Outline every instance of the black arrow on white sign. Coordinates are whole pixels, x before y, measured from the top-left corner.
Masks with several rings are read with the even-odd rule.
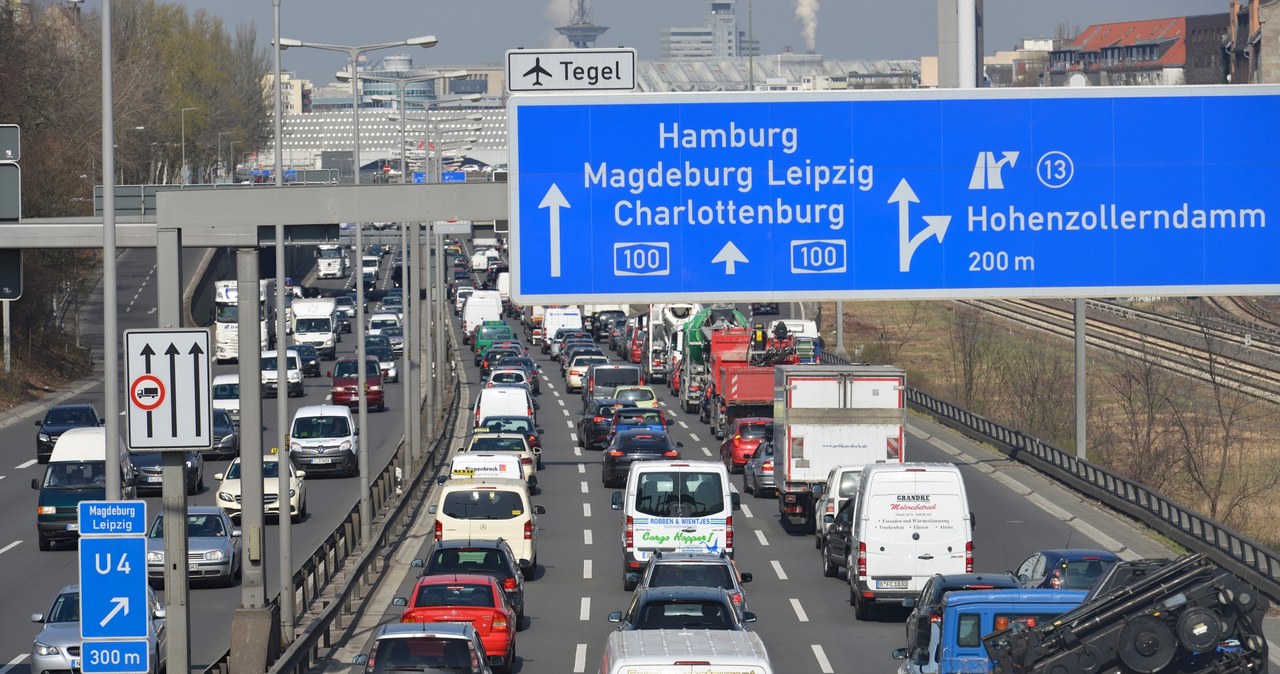
[[[165,352],[169,357],[169,372],[168,389],[172,397],[172,392],[176,391],[175,383],[176,367],[176,356],[182,352],[171,342]],[[177,437],[178,433],[178,414],[176,402],[170,397],[169,406],[171,417],[171,437]]]
[[[151,357],[155,355],[155,351],[151,347],[150,343],[146,343],[140,353],[145,358],[145,374],[151,374]],[[146,420],[147,438],[153,437],[153,421],[152,412],[149,410],[145,412],[146,416]]]
[[[189,353],[192,357],[193,373],[194,384],[193,387],[194,398],[195,422],[195,433],[198,437],[202,435],[201,393],[202,383],[200,379],[203,350],[198,342],[192,345]]]

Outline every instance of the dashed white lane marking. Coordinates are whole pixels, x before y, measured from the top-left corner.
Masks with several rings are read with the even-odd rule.
[[[799,599],[795,598],[791,598],[789,601],[800,622],[808,622],[809,620],[805,612],[800,603]]]
[[[557,401],[562,407],[565,406],[565,401],[557,396]]]
[[[579,474],[580,473],[584,473],[586,472],[585,465],[584,463],[578,463],[577,465]]]
[[[770,563],[777,576],[779,580],[788,580],[788,576],[783,569],[779,561],[775,560],[771,560]]]
[[[754,516],[748,505],[742,503],[741,508],[743,513],[746,518],[753,518]]]
[[[7,545],[0,549],[0,555],[15,547],[19,546],[23,541],[21,540],[15,540],[15,541]]]
[[[694,442],[700,442],[700,440],[697,434],[692,433],[691,432],[690,437]]]
[[[589,503],[583,503],[583,516],[587,518],[591,517],[591,508]]]
[[[579,458],[582,454],[582,451],[580,447],[576,447],[575,446],[574,451],[575,456],[579,456]]]
[[[584,545],[592,545],[592,531],[589,529],[584,529]]]
[[[736,484],[732,483],[729,484],[731,493],[738,494],[739,492],[738,488],[737,488]]]
[[[707,448],[703,447],[704,448],[701,448],[703,453],[708,457],[712,455],[711,451]]]
[[[568,419],[565,420],[567,427],[572,428],[574,428],[574,424],[572,420]],[[571,435],[575,441],[576,443],[576,433],[571,433]]]
[[[592,560],[588,559],[583,559],[583,579],[592,579]]]
[[[581,493],[588,494],[588,482],[582,481],[580,484]]]
[[[673,408],[672,410],[668,404],[667,406],[669,411],[667,413],[669,417],[675,418],[679,416],[679,415]]]
[[[29,657],[29,654],[22,654],[12,659],[4,666],[0,668],[0,674],[6,674],[15,667]]]
[[[769,544],[762,530],[756,529],[755,533],[758,540],[762,546],[768,546]]]
[[[547,384],[548,389],[554,391],[555,389],[554,385],[550,382],[549,378],[544,377],[544,378],[547,382],[546,386]],[[557,391],[555,394],[557,397],[559,394]]]
[[[589,616],[591,600],[590,597],[585,597],[581,598],[580,613],[579,617],[581,621],[585,621],[589,620]]]
[[[15,466],[15,469],[24,469],[33,465],[37,463],[37,459],[31,459]]]
[[[678,424],[681,428],[686,429],[688,429],[688,425],[684,422],[679,420]]]
[[[569,416],[570,414],[569,410],[567,409],[563,409],[562,411],[565,416]]]
[[[586,660],[586,655],[587,645],[581,643],[576,645],[575,652],[573,670],[574,674],[581,674],[585,672]],[[0,674],[4,674],[2,671]]]
[[[823,674],[833,674],[834,671],[821,645],[813,644],[811,648],[818,662],[820,669]]]
[[[576,444],[578,441],[578,437],[576,432],[572,432],[570,433],[571,441]],[[570,426],[572,427],[571,423]]]

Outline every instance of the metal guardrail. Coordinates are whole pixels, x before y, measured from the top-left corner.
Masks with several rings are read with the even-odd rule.
[[[347,629],[342,616],[351,613],[353,603],[363,599],[362,592],[371,584],[370,575],[389,548],[400,541],[417,508],[409,508],[410,504],[421,506],[425,498],[408,498],[413,494],[423,495],[426,476],[439,466],[439,457],[448,453],[448,441],[460,410],[461,382],[455,378],[448,410],[416,474],[406,484],[402,478],[407,461],[408,445],[402,442],[391,459],[371,484],[371,508],[375,518],[383,516],[381,523],[375,530],[370,546],[362,552],[359,546],[360,519],[358,501],[336,528],[307,558],[293,577],[293,589],[298,598],[295,624],[304,624],[303,618],[312,612],[325,592],[336,582],[342,582],[342,588],[305,627],[302,632],[267,669],[274,674],[303,674],[319,660],[319,649],[331,647],[335,630]],[[229,649],[204,670],[204,674],[228,674]],[[354,554],[360,555],[348,571],[343,569]],[[278,594],[271,603],[278,611],[280,599]]]
[[[1280,554],[1210,518],[1195,512],[1141,484],[1130,480],[1023,433],[1009,428],[915,389],[907,387],[906,399],[911,408],[929,415],[941,423],[977,440],[991,444],[1008,456],[1115,510],[1147,525],[1194,552],[1203,552],[1216,563],[1242,578],[1274,600],[1280,601]],[[825,352],[820,360],[825,363],[848,364],[847,360]]]

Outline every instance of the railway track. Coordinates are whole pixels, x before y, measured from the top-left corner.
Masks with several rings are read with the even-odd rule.
[[[1211,378],[1205,367],[1208,357],[1204,348],[1189,345],[1172,338],[1148,333],[1097,319],[1088,319],[1086,341],[1089,346],[1108,352],[1130,357],[1146,357],[1160,368],[1209,383]],[[997,301],[962,301],[962,303],[1042,332],[1069,339],[1074,337],[1073,310],[1026,300],[1001,300]],[[1231,382],[1235,388],[1248,395],[1272,402],[1280,400],[1280,374],[1268,367],[1239,358],[1233,352],[1240,349],[1223,349],[1215,353],[1219,379]],[[1163,323],[1167,328],[1174,323],[1192,324],[1182,319]],[[1280,347],[1269,345],[1272,354],[1280,354]],[[1196,335],[1203,339],[1197,325]]]

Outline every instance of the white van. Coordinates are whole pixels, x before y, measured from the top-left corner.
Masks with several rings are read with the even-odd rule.
[[[278,377],[277,350],[270,350],[261,352],[260,368],[262,392],[263,397],[276,397],[278,393]],[[300,354],[295,350],[287,349],[286,394],[290,397],[299,397],[304,396]]]
[[[240,401],[239,378],[238,374],[221,374],[214,377],[211,384],[212,391],[211,398],[214,409],[224,409],[229,413],[233,420],[238,421],[240,417]]]
[[[855,568],[849,571],[850,595],[857,620],[868,620],[875,603],[900,603],[905,599],[918,597],[923,586],[934,574],[973,573],[973,534],[974,524],[962,475],[956,465],[940,463],[875,463],[864,466],[856,498],[852,546],[856,545]]]
[[[638,672],[665,674],[772,674],[773,669],[766,649],[758,633],[743,631],[690,629],[686,630],[639,630],[617,631],[610,634],[604,649],[599,674],[627,674]]]
[[[613,492],[611,508],[623,511],[622,542],[624,550],[624,588],[629,591],[634,589],[645,564],[654,552],[697,552],[733,555],[733,512],[740,508],[739,494],[731,491],[728,473],[723,463],[708,461],[645,461],[632,464],[627,477],[625,492]]]
[[[526,479],[519,457],[513,454],[504,454],[480,452],[464,452],[456,455],[451,461],[448,475],[441,475],[438,479],[439,484],[444,484],[447,479],[493,479],[497,478],[504,479],[522,480]]]
[[[296,467],[309,473],[325,471],[334,471],[349,477],[359,475],[357,438],[359,431],[349,407],[329,404],[303,406],[295,413],[290,428],[290,459]]]
[[[502,321],[502,301],[497,291],[478,290],[471,293],[464,305],[462,311],[462,322],[464,335],[470,336],[475,327],[487,321]]]
[[[484,420],[489,417],[508,416],[519,416],[528,417],[536,423],[535,411],[537,406],[526,387],[501,385],[481,389],[476,401],[472,408],[474,412],[473,428],[481,426]]]
[[[545,310],[543,321],[544,336],[549,339],[556,334],[558,330],[565,328],[573,330],[579,330],[583,328],[582,313],[578,307],[550,307]]]
[[[816,547],[821,551],[827,530],[834,521],[836,515],[847,500],[856,496],[864,464],[842,464],[831,468],[820,493],[816,498],[815,511],[816,515],[815,522]]]
[[[461,316],[464,307],[471,294],[475,292],[475,288],[468,286],[457,288],[454,298],[454,315]]]
[[[509,272],[500,272],[497,277],[496,282],[496,288],[501,298],[502,302],[506,303],[510,301],[510,294],[511,278]]]
[[[508,543],[518,560],[529,560],[529,566],[520,565],[526,578],[534,576],[537,563],[537,516],[545,513],[544,506],[531,504],[528,486],[522,480],[504,479],[454,479],[446,482],[442,487],[436,504],[429,507],[429,513],[436,515],[435,540],[503,539]]]

